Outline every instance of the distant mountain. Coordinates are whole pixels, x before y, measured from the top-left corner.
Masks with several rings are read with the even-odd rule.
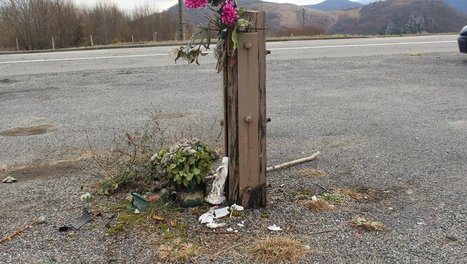
[[[387,1],[376,2],[360,8],[359,16],[347,16],[344,12],[340,17],[338,21],[330,31],[336,33],[361,34],[410,34],[424,32],[457,32],[463,26],[467,24],[467,15],[457,12],[449,6],[442,0],[385,0]]]
[[[465,13],[467,13],[467,0],[445,0],[447,4],[453,8]]]
[[[302,26],[312,26],[321,28],[325,31],[332,25],[337,22],[337,15],[329,12],[311,9],[291,4],[284,4],[265,2],[258,0],[238,0],[237,3],[249,10],[264,10],[266,13],[266,23],[269,29],[268,32],[271,36],[282,29],[291,28],[302,28]],[[189,9],[185,8],[185,13],[186,21],[193,24],[200,24],[206,22],[205,16],[211,12],[206,9]],[[168,9],[169,14],[176,16],[178,13],[178,6],[176,5]]]
[[[370,3],[375,2],[382,1],[380,0],[358,0],[354,1],[362,4],[365,5],[366,5]]]
[[[266,10],[266,23],[268,28],[267,35],[301,34],[306,27],[318,28],[325,33],[356,34],[410,34],[424,32],[458,32],[467,22],[467,15],[455,10],[444,1],[455,1],[453,0],[393,0],[377,1],[362,7],[343,11],[334,11],[330,12],[307,8],[291,4],[284,4],[265,2],[258,0],[238,0],[239,4],[250,10]],[[191,9],[185,9],[185,20],[194,25],[205,22],[205,15],[211,13],[206,9],[195,10]],[[174,6],[169,9],[169,13],[175,16],[178,14],[178,7]],[[456,0],[461,3],[467,0]]]
[[[467,13],[467,0],[444,0],[447,4],[453,8],[462,12]],[[354,0],[357,2],[361,4],[366,5],[371,3],[381,1],[379,0]]]
[[[346,0],[326,0],[326,1],[313,5],[306,5],[304,6],[313,9],[321,10],[325,11],[340,10],[345,10],[362,7],[364,5],[359,3]]]

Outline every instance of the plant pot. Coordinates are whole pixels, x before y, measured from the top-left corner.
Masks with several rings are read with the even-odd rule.
[[[206,191],[206,185],[204,184],[199,184],[201,185],[193,186],[191,189],[190,186],[187,188],[183,186],[183,187],[178,188],[177,192],[179,197],[179,202],[182,207],[194,207],[199,206],[203,204]]]

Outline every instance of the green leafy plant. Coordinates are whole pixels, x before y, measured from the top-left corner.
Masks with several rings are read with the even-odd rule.
[[[205,183],[205,178],[212,169],[212,161],[214,161],[216,157],[215,153],[204,143],[197,138],[190,140],[184,139],[177,142],[176,144],[169,148],[163,148],[150,159],[155,165],[156,174],[166,178],[178,188],[183,187],[192,190],[197,186]]]

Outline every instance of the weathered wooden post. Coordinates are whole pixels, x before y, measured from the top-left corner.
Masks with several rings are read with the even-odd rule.
[[[246,11],[246,17],[254,24],[248,32],[240,32],[238,36],[238,47],[236,53],[232,56],[227,56],[224,66],[224,144],[225,152],[229,159],[229,168],[227,190],[229,204],[236,203],[248,208],[266,207],[266,91],[266,76],[265,59],[266,55],[265,36],[265,11]],[[230,37],[226,42],[228,54],[232,55],[233,49],[233,44]]]

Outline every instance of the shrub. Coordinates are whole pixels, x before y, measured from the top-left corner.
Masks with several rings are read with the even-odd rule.
[[[169,148],[163,148],[150,159],[155,165],[156,176],[165,178],[175,185],[177,188],[184,187],[193,190],[197,186],[205,183],[205,178],[212,169],[212,163],[216,157],[215,153],[204,143],[197,138],[190,140],[184,139],[177,142],[176,144]]]

